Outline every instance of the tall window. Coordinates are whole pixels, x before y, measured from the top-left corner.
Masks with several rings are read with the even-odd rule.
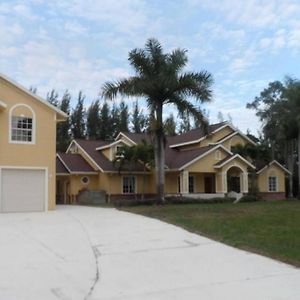
[[[189,176],[189,193],[194,193],[194,177],[193,176]]]
[[[136,184],[136,180],[135,176],[124,176],[123,179],[123,194],[131,194],[135,193]]]
[[[269,178],[268,176],[268,181],[269,191],[272,192],[276,192],[277,190],[277,178],[274,176],[270,176]]]
[[[16,116],[12,116],[11,119],[11,140],[13,141],[28,142],[32,142],[33,140],[33,122],[32,118]]]

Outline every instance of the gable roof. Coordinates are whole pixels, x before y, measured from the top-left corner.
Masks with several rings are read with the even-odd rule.
[[[76,174],[81,173],[97,173],[86,161],[80,154],[63,153],[59,153],[58,152],[57,157],[68,172]],[[59,166],[61,171],[62,170],[61,166]]]
[[[285,172],[290,175],[291,175],[291,172],[282,165],[276,160],[273,160],[273,161],[269,163],[265,163],[263,164],[260,162],[259,168],[257,172],[257,174],[263,173],[262,172],[273,164],[275,164]]]
[[[96,149],[107,144],[108,142],[99,140],[97,141],[89,140],[85,140],[75,139],[77,140],[73,140],[91,159],[97,166],[102,172],[119,172],[119,169],[117,164],[115,164],[106,157],[101,151],[97,150]],[[130,164],[124,164],[122,167],[121,171],[124,172],[144,172],[144,169],[142,165],[143,164],[137,163],[129,165]]]
[[[229,134],[224,137],[220,138],[219,140],[214,143],[211,144],[215,144],[222,143],[232,137],[237,136],[235,135],[240,135],[241,137],[245,139],[249,142],[254,145],[256,145],[256,143],[246,135],[241,132],[238,130],[235,131]]]
[[[59,120],[64,120],[69,117],[68,116],[68,115],[56,107],[52,105],[41,97],[31,92],[27,89],[18,83],[11,79],[5,75],[0,73],[0,78],[1,78],[5,81],[16,87],[20,90],[29,95],[36,100],[52,110],[55,111],[60,118]]]
[[[235,154],[223,159],[224,160],[219,161],[218,163],[213,166],[216,168],[220,168],[227,164],[229,162],[233,160],[238,158],[239,159],[241,160],[253,169],[256,169],[256,167],[247,160],[240,155],[239,154]]]
[[[59,174],[64,175],[69,175],[70,173],[63,163],[62,162],[57,156],[56,158],[56,174],[61,175]]]
[[[199,142],[208,134],[210,134],[227,126],[229,124],[226,122],[223,122],[214,124],[208,126],[207,131],[207,133],[202,127],[194,129],[193,129],[187,132],[176,136],[170,137],[168,137],[170,143],[170,147],[176,147],[182,145],[194,143]]]
[[[148,143],[150,143],[152,142],[150,134],[146,133],[135,133],[125,132],[121,132],[117,135],[116,140],[118,140],[120,136],[124,136],[128,138],[130,140],[135,144],[138,144],[143,142],[144,141]]]

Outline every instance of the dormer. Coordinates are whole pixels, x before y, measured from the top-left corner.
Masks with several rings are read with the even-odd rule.
[[[121,150],[122,147],[127,146],[132,146],[124,139],[119,139],[109,144],[96,148],[97,151],[101,151],[103,155],[111,161],[113,161],[115,158],[122,157]]]

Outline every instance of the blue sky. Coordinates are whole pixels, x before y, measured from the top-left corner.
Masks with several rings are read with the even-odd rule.
[[[142,47],[148,38],[155,37],[162,43],[166,51],[179,47],[187,49],[189,58],[187,70],[199,71],[204,69],[212,73],[214,78],[214,101],[204,107],[208,110],[210,122],[217,122],[217,115],[220,110],[225,117],[230,114],[234,124],[244,131],[248,129],[255,135],[260,125],[253,112],[245,108],[246,103],[253,100],[270,81],[283,79],[286,74],[299,78],[300,66],[299,54],[300,48],[300,1],[254,0],[187,0],[177,1],[104,0],[53,0],[49,1],[37,0],[0,0],[0,71],[27,87],[34,86],[38,88],[38,94],[45,97],[47,91],[54,88],[61,92],[67,88],[74,96],[81,88],[86,95],[86,105],[96,98],[103,82],[133,74],[127,62],[128,52],[133,48]],[[169,106],[165,111],[166,115],[173,110]],[[126,100],[130,106],[133,100]]]

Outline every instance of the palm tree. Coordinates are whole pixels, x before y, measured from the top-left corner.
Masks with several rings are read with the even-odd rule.
[[[212,83],[212,75],[206,71],[196,72],[183,72],[183,69],[186,65],[188,61],[186,50],[176,49],[169,53],[164,53],[161,44],[155,39],[149,39],[146,43],[144,49],[135,49],[129,52],[129,62],[135,71],[135,75],[130,77],[112,82],[106,82],[102,88],[102,96],[109,99],[113,99],[119,95],[122,96],[144,97],[147,103],[149,110],[152,115],[151,130],[154,135],[155,156],[156,185],[158,201],[164,201],[165,161],[165,140],[163,126],[163,107],[168,104],[173,104],[181,113],[185,111],[189,112],[198,121],[202,124],[206,124],[205,118],[200,108],[187,99],[192,98],[201,103],[210,101],[212,96],[210,88]]]

